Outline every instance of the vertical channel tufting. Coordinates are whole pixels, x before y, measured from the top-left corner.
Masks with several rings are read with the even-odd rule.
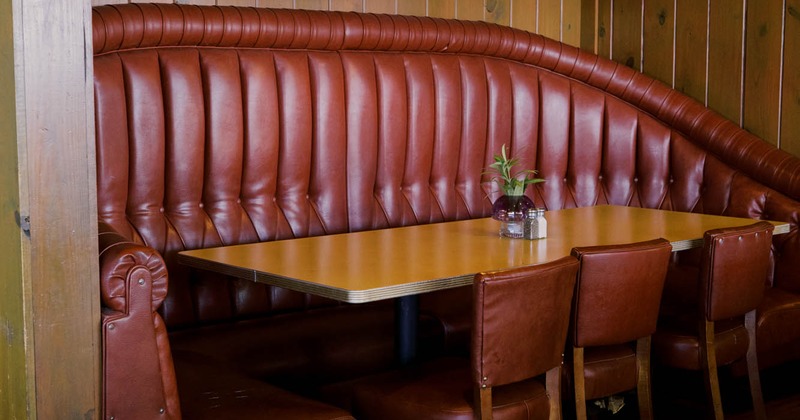
[[[309,62],[311,81],[312,107],[311,111],[313,116],[312,128],[313,136],[311,169],[311,182],[309,188],[309,198],[313,211],[310,217],[315,220],[314,224],[322,228],[312,234],[348,232],[347,191],[347,143],[346,108],[341,106],[345,102],[344,77],[341,59],[338,54],[313,52],[309,54]]]
[[[434,149],[436,145],[435,128],[435,91],[431,60],[428,56],[420,55],[404,55],[403,63],[405,71],[408,103],[408,127],[405,165],[402,186],[404,199],[408,202],[413,215],[413,224],[439,222],[443,220],[443,214],[433,195],[430,182],[432,173],[432,168],[436,163],[433,158]]]
[[[631,70],[542,37],[486,23],[385,15],[163,4],[106,5],[93,9],[98,170],[98,206],[100,218],[133,240],[155,247],[170,265],[170,293],[162,308],[169,326],[315,305],[301,294],[241,281],[206,283],[202,276],[174,263],[177,250],[487,216],[499,190],[481,174],[504,143],[546,181],[527,190],[536,203],[551,209],[607,203],[735,215],[764,214],[782,195],[755,195],[750,177],[762,178],[795,196],[800,175],[782,155],[683,96]],[[217,287],[228,288],[229,299],[212,299]],[[730,162],[748,173],[730,170]]]
[[[374,56],[377,86],[378,132],[377,159],[377,174],[375,188],[375,195],[384,213],[389,226],[403,226],[413,222],[413,214],[401,191],[406,162],[406,147],[408,124],[408,112],[409,108],[407,95],[398,95],[397,92],[407,92],[403,55],[387,54]]]

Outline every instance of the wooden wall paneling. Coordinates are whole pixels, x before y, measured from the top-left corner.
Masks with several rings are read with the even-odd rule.
[[[784,69],[782,85],[783,83],[781,115],[780,148],[800,157],[800,0],[788,0],[785,15],[783,70]]]
[[[464,20],[484,20],[485,16],[484,0],[456,0],[456,18]]]
[[[641,62],[642,16],[642,8],[643,0],[612,0],[613,9],[612,12],[613,26],[612,45],[612,59],[637,70],[641,69],[640,60]]]
[[[561,22],[562,18],[561,9],[561,0],[538,0],[537,27],[537,32],[542,35],[557,40],[561,41]]]
[[[597,14],[595,9],[600,0],[581,0],[581,19],[580,42],[580,48],[591,52],[595,52],[595,43],[597,35],[597,31],[595,19]]]
[[[511,25],[513,27],[531,32],[536,32],[537,16],[537,0],[514,0],[511,4]]]
[[[344,11],[363,12],[363,4],[362,0],[330,0],[330,10],[340,11]]]
[[[612,24],[611,25],[612,16],[611,5],[614,0],[598,0],[597,33],[597,54],[607,58],[611,58]]]
[[[402,0],[366,0],[364,3],[365,12],[374,13],[385,13],[394,14],[397,12],[398,2],[402,2]]]
[[[453,17],[454,13],[454,0],[448,1],[434,1],[426,2],[426,0],[397,0],[397,13],[405,15],[420,16],[449,17]],[[446,6],[449,2],[449,11],[445,12]],[[429,13],[428,9],[432,10]]]
[[[181,4],[206,5],[215,5],[217,0],[175,0],[174,3]],[[159,0],[155,2],[169,3],[173,3],[173,0]],[[141,2],[145,2],[149,3],[152,1],[146,0],[141,0]],[[131,1],[133,3],[137,1]]]
[[[279,8],[292,9],[294,5],[292,0],[257,0],[257,6],[262,7]]]
[[[92,6],[96,6],[110,4],[125,4],[130,2],[127,0],[92,0],[91,2]]]
[[[12,333],[29,335],[31,348],[35,382],[28,385],[35,403],[22,418],[57,419],[97,418],[100,414],[100,313],[96,192],[91,52],[91,17],[90,0],[78,3],[67,1],[43,2],[13,0],[14,37],[13,59],[18,65],[15,72],[16,116],[21,219],[30,221],[29,234],[23,236],[22,272],[23,294],[16,296],[31,313],[31,330]],[[25,378],[18,378],[22,383],[16,386],[25,386]]]
[[[426,3],[426,11],[427,15],[432,17],[449,18],[455,18],[457,13],[456,8],[456,4],[457,0],[428,0]]]
[[[675,0],[647,0],[645,4],[643,26],[643,72],[671,86],[674,82],[674,63],[675,19]]]
[[[0,391],[0,419],[28,419],[29,407],[35,412],[35,381],[33,345],[31,341],[32,321],[29,286],[26,282],[24,255],[29,254],[30,242],[17,223],[20,213],[28,214],[27,209],[21,209],[21,203],[27,202],[20,187],[18,171],[20,155],[17,145],[17,96],[22,93],[15,89],[15,59],[14,43],[21,41],[20,25],[14,25],[14,21],[21,18],[12,12],[12,2],[0,2],[0,33],[4,34],[0,39],[0,91],[5,92],[0,97],[0,175],[0,239],[0,290],[0,331]]]
[[[130,3],[182,3],[201,4],[214,4],[213,0],[205,0],[205,2],[202,0],[183,1],[163,0],[130,0]],[[211,3],[208,3],[208,1],[212,1]]]
[[[328,10],[328,0],[295,0],[294,8],[298,9],[321,10]]]
[[[510,4],[513,0],[485,0],[484,7],[485,11],[485,15],[484,19],[488,22],[496,23],[501,25],[510,26]]]
[[[707,1],[689,0],[677,0],[675,48],[675,77],[674,88],[698,100],[702,103],[706,103],[706,79],[707,51],[708,5]]]
[[[256,7],[279,8],[284,8],[289,9],[293,8],[293,0],[256,0]]]
[[[744,0],[710,0],[709,17],[709,39],[708,62],[707,105],[724,116],[741,125],[742,92],[743,38]]]
[[[253,7],[258,5],[256,0],[216,0],[216,4],[220,6],[242,6]]]
[[[582,19],[581,0],[562,0],[562,41],[568,44],[576,47],[580,47],[581,43]]]
[[[773,144],[777,144],[778,134],[780,85],[782,23],[782,2],[777,0],[767,1],[750,0],[747,7],[746,20],[747,29],[746,34],[744,100],[743,127]]]

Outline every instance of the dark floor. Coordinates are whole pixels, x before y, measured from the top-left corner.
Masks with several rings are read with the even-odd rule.
[[[654,368],[653,375],[653,405],[656,419],[678,419],[683,420],[706,419],[706,396],[701,372],[674,371],[664,371]],[[800,420],[800,362],[773,368],[761,372],[762,390],[765,401],[768,420]],[[747,377],[733,377],[725,370],[721,370],[720,375],[722,400],[726,419],[739,420],[753,419],[752,408]],[[607,409],[599,408],[595,402],[588,403],[587,412],[592,420],[633,420],[639,418],[635,392],[620,395],[624,400],[624,406],[614,415]],[[565,403],[565,420],[574,420],[574,410]]]

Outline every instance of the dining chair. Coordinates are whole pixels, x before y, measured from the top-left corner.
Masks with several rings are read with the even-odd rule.
[[[539,265],[477,274],[473,282],[473,327],[471,333],[470,358],[443,358],[378,376],[356,386],[353,392],[353,411],[358,419],[520,419],[561,419],[560,394],[563,354],[578,263],[575,258],[568,256],[555,261]]]
[[[711,230],[705,233],[697,281],[696,296],[692,297],[693,305],[679,310],[662,311],[657,331],[653,337],[654,360],[662,365],[678,368],[703,371],[706,390],[715,419],[723,419],[723,410],[719,386],[718,367],[728,365],[744,357],[746,360],[754,414],[756,419],[766,419],[766,414],[761,389],[756,349],[756,310],[763,298],[770,267],[770,252],[774,227],[765,221],[746,226]]]
[[[616,245],[573,248],[572,253],[580,262],[573,305],[569,341],[572,352],[572,374],[576,415],[579,420],[586,419],[586,401],[613,395],[636,388],[641,419],[652,418],[650,366],[650,352],[651,336],[656,330],[661,297],[672,249],[670,243],[662,238],[643,242]]]

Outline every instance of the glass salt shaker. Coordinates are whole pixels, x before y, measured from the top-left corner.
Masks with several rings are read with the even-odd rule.
[[[546,209],[542,208],[537,208],[536,211],[537,215],[536,220],[537,229],[537,233],[536,238],[547,238],[547,221],[544,214]]]

